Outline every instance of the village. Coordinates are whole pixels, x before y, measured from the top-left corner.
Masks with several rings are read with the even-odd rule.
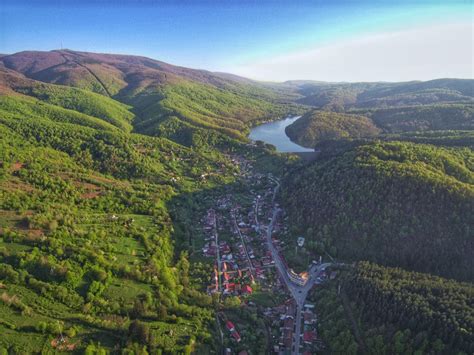
[[[274,200],[278,181],[271,174],[265,175],[253,171],[251,163],[240,157],[233,157],[233,162],[239,165],[243,182],[249,187],[249,193],[244,197],[231,194],[220,196],[213,207],[207,210],[201,221],[205,237],[201,255],[214,261],[214,267],[207,290],[209,294],[217,294],[223,302],[229,298],[239,298],[240,307],[258,308],[258,316],[264,319],[267,330],[267,345],[273,354],[312,354],[324,347],[317,334],[317,317],[314,305],[306,302],[299,305],[305,299],[308,292],[329,277],[323,269],[312,281],[311,285],[307,282],[310,276],[308,272],[296,273],[288,267],[283,254],[285,243],[278,238],[279,234],[288,232],[284,222],[284,212]],[[242,354],[251,353],[251,349],[237,351],[245,341],[237,325],[222,311],[219,316],[227,346],[226,354]],[[303,246],[305,239],[299,236],[291,247]],[[306,290],[303,297],[300,291],[290,290],[289,283]],[[312,264],[310,272],[316,272],[317,265],[322,263],[320,259]],[[275,300],[272,305],[265,304],[265,300]],[[297,298],[293,292],[300,292]]]

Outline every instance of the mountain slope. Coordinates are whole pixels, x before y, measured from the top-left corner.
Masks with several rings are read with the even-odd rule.
[[[424,145],[398,142],[382,143],[375,142],[357,147],[326,161],[318,161],[291,174],[285,179],[284,199],[287,204],[292,221],[310,240],[309,247],[318,253],[325,250],[344,260],[371,260],[388,265],[394,265],[418,271],[433,273],[463,280],[473,280],[470,253],[473,247],[474,171],[472,149],[447,149]]]
[[[326,110],[343,111],[353,108],[381,108],[445,103],[456,102],[473,103],[474,93],[473,79],[437,79],[423,82],[381,83],[336,83],[314,82],[291,82],[281,84],[302,96],[298,99],[302,103]]]
[[[375,354],[471,354],[474,350],[474,329],[472,300],[474,296],[474,286],[470,283],[464,283],[427,274],[411,272],[398,268],[389,268],[366,262],[359,262],[353,266],[340,271],[341,277],[322,286],[312,297],[316,304],[321,325],[318,331],[332,352],[350,354],[366,353]]]
[[[144,57],[89,53],[63,50],[47,52],[22,52],[0,58],[0,62],[5,68],[18,72],[31,79],[43,82],[70,86],[88,90],[133,106],[133,111],[137,116],[135,129],[148,134],[159,133],[165,135],[168,121],[180,121],[183,130],[189,127],[212,129],[239,139],[243,139],[247,130],[247,122],[265,120],[285,115],[296,109],[284,104],[286,96],[252,81],[210,72],[179,67]]]
[[[374,123],[386,133],[394,133],[414,131],[454,130],[474,130],[474,105],[448,104],[444,105],[427,105],[411,107],[407,107],[383,109],[379,109],[369,114]]]
[[[315,110],[307,113],[286,128],[287,135],[295,142],[306,147],[314,147],[318,142],[326,140],[345,138],[357,138],[368,137],[377,135],[380,131],[372,122],[369,118],[358,115],[352,115],[326,111],[319,111]]]
[[[236,169],[216,149],[205,153],[183,146],[161,137],[152,137],[131,132],[135,116],[130,107],[111,98],[84,89],[39,82],[6,68],[0,68],[0,307],[0,351],[33,353],[41,349],[51,349],[50,342],[61,334],[67,337],[66,344],[79,352],[128,347],[131,352],[140,351],[146,346],[151,351],[174,353],[214,349],[214,339],[212,299],[201,291],[201,285],[190,284],[189,263],[186,253],[179,254],[186,246],[179,232],[174,229],[170,211],[177,197],[231,182]]]

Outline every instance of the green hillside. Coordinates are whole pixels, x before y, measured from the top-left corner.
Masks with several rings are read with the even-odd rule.
[[[474,105],[459,105],[433,105],[384,109],[379,109],[369,114],[374,123],[385,132],[390,133],[395,133],[411,131],[453,130],[470,130],[474,129]]]
[[[322,287],[312,296],[320,313],[320,332],[332,352],[350,354],[364,353],[371,354],[469,354],[473,352],[474,336],[473,308],[474,288],[471,283],[462,283],[421,273],[408,272],[398,268],[388,268],[362,261],[353,268],[343,271],[340,279]]]
[[[157,138],[124,132],[99,118],[51,104],[37,99],[20,95],[0,96],[0,331],[0,347],[7,346],[19,353],[30,353],[52,348],[49,343],[61,333],[68,339],[67,343],[79,352],[94,350],[97,343],[109,349],[118,345],[138,353],[142,347],[174,353],[202,347],[208,350],[214,347],[212,299],[200,291],[203,285],[190,285],[189,264],[186,254],[181,254],[180,236],[174,230],[169,208],[176,196],[222,185],[232,180],[233,167],[217,152],[205,155],[162,138]],[[83,111],[104,112],[80,102],[75,104]],[[69,105],[65,95],[57,95],[60,104]]]
[[[426,145],[397,142],[384,143],[375,142],[353,148],[336,157],[318,161],[287,176],[284,183],[284,199],[289,211],[290,218],[297,231],[304,234],[309,240],[308,248],[318,253],[326,251],[343,260],[371,260],[388,265],[394,265],[413,270],[432,273],[462,280],[473,280],[470,252],[473,241],[474,178],[473,153],[470,149],[447,149]]]
[[[326,111],[318,111],[314,110],[307,113],[286,128],[287,135],[295,142],[306,147],[313,147],[321,141],[351,137],[354,138],[368,137],[377,135],[380,131],[372,122],[369,118],[358,115],[351,115]]]
[[[469,79],[437,79],[423,82],[415,81],[411,82],[391,83],[332,83],[307,81],[283,83],[284,87],[299,95],[299,102],[308,105],[327,110],[341,112],[354,108],[379,108],[413,106],[446,103],[472,103],[474,96],[473,81]]]
[[[263,316],[262,299],[275,292],[275,305],[289,295],[257,281],[252,298],[225,297],[205,292],[212,277],[214,259],[203,259],[198,240],[205,237],[198,222],[217,201],[234,200],[236,209],[252,208],[253,198],[262,189],[261,220],[266,220],[272,208],[270,202],[275,177],[281,180],[281,191],[276,196],[286,214],[276,232],[286,246],[293,245],[295,236],[306,236],[305,247],[283,249],[289,263],[306,269],[312,257],[336,258],[345,264],[340,277],[316,294],[318,330],[332,353],[467,354],[472,352],[472,285],[458,281],[474,281],[472,258],[474,230],[474,180],[472,80],[444,79],[422,82],[396,83],[324,83],[314,82],[260,83],[233,75],[180,67],[144,57],[59,50],[47,52],[30,51],[0,56],[0,355],[59,352],[95,354],[216,354],[229,344],[254,352],[267,346],[277,336]],[[291,154],[279,154],[269,145],[249,143],[246,137],[251,126],[290,114],[304,115],[287,129],[290,137],[301,144],[322,149],[316,161],[308,163]],[[226,332],[224,342],[218,325],[224,309],[235,320],[244,340],[236,345]],[[221,240],[234,240],[232,225],[225,220]],[[385,266],[361,263],[349,268],[352,261],[369,260]],[[255,254],[263,255],[250,233]],[[62,334],[66,339],[63,345],[56,343]],[[354,321],[362,328],[357,332],[352,329]],[[343,300],[344,295],[353,295],[353,300]],[[220,212],[227,219],[227,206]],[[267,281],[274,282],[272,272]]]
[[[215,130],[233,137],[243,139],[248,132],[247,122],[257,120],[267,120],[273,117],[280,117],[288,111],[282,107],[278,107],[269,102],[254,98],[242,96],[234,92],[218,88],[205,84],[186,81],[181,81],[172,85],[157,88],[156,92],[139,95],[128,101],[137,109],[138,117],[135,124],[137,130],[149,134],[156,134],[157,130],[172,117],[176,118],[181,121],[192,126]]]
[[[39,121],[37,120],[69,123],[87,127],[111,131],[117,130],[117,127],[101,119],[84,114],[73,110],[65,109],[57,106],[44,103],[41,101],[25,96],[0,96],[0,111],[2,114],[1,121],[7,118],[16,118],[17,120],[32,121]]]
[[[105,97],[101,95],[80,89],[42,83],[28,88],[23,88],[18,91],[48,103],[68,109],[76,111],[95,117],[99,118],[125,131],[131,131],[134,114],[130,111],[131,107],[123,104],[115,100]]]
[[[27,89],[20,88],[22,92],[62,107],[73,109],[105,120],[125,130],[130,130],[131,123],[135,130],[150,135],[159,135],[172,137],[184,135],[191,128],[198,132],[200,127],[242,140],[245,139],[250,123],[272,119],[303,111],[300,106],[289,102],[289,95],[270,89],[265,86],[247,79],[180,67],[143,57],[91,53],[63,50],[47,52],[22,52],[0,58],[0,63],[12,73],[22,76],[15,79],[27,84]],[[43,84],[38,86],[38,82],[60,84],[85,90],[62,90],[55,86]],[[175,132],[171,135],[166,131],[170,120]]]

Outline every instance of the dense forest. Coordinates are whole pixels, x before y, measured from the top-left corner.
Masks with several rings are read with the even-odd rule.
[[[467,148],[450,149],[426,145],[401,142],[370,142],[347,150],[339,155],[315,162],[289,174],[284,183],[284,199],[296,231],[303,233],[310,240],[308,247],[318,253],[326,252],[343,260],[372,260],[383,264],[402,267],[413,270],[432,273],[461,280],[473,280],[471,251],[473,247],[474,197],[473,151]]]
[[[423,105],[415,106],[369,109],[352,109],[344,113],[320,110],[309,111],[286,128],[287,135],[295,142],[306,147],[317,147],[332,141],[338,141],[350,139],[355,140],[377,136],[379,139],[398,140],[404,140],[417,135],[422,136],[428,134],[435,136],[445,135],[450,132],[452,137],[461,135],[470,132],[474,129],[474,104],[445,104],[443,105]]]
[[[455,130],[465,131],[474,129],[474,92],[470,80],[450,79],[441,79],[425,82],[389,83],[325,83],[305,82],[287,83],[287,88],[300,95],[299,102],[313,107],[313,111],[309,111],[287,128],[287,134],[295,142],[308,147],[313,147],[328,140],[355,139],[377,135],[382,139],[391,134],[414,133]]]
[[[78,106],[71,97],[59,99],[49,99],[50,93],[54,92],[52,96],[60,95],[56,89],[48,89],[44,92],[45,83],[58,84],[70,86],[99,94],[104,97],[109,97],[128,105],[136,116],[133,124],[136,131],[150,135],[167,136],[169,131],[181,130],[204,128],[208,131],[215,131],[243,140],[248,130],[245,122],[267,120],[303,110],[299,106],[288,101],[289,96],[270,89],[251,81],[234,80],[211,72],[184,68],[142,57],[78,52],[66,50],[46,52],[22,52],[0,58],[0,64],[9,75],[9,86],[14,89],[54,103]],[[44,82],[38,90],[23,87],[28,78]],[[31,79],[26,86],[32,86]]]
[[[340,270],[342,276],[315,292],[312,297],[320,311],[320,323],[319,330],[332,352],[343,352],[347,354],[471,354],[474,350],[474,315],[473,310],[474,288],[471,283],[462,283],[425,274],[405,271],[399,268],[388,268],[362,261],[355,266]]]
[[[300,97],[296,99],[301,103],[321,109],[340,112],[356,108],[380,108],[414,106],[447,103],[473,103],[474,92],[471,79],[438,79],[423,82],[418,81],[395,83],[332,83],[305,81],[286,82],[278,85]]]
[[[328,111],[321,111],[315,110],[307,113],[286,128],[286,132],[290,139],[303,146],[308,147],[315,147],[318,142],[329,140],[338,140],[344,138],[358,138],[376,136],[381,130],[375,126],[370,119],[364,116],[339,113]]]

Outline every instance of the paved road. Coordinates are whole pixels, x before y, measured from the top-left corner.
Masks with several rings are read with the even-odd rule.
[[[292,354],[299,354],[299,349],[301,338],[301,320],[303,307],[308,293],[317,282],[317,278],[324,269],[332,264],[330,263],[326,263],[318,265],[312,264],[308,272],[308,279],[304,286],[301,286],[293,282],[288,275],[288,271],[279,254],[272,242],[272,231],[280,209],[276,207],[274,202],[276,194],[281,184],[277,180],[273,180],[277,185],[274,190],[272,201],[273,207],[273,211],[272,218],[266,232],[266,239],[268,247],[272,254],[275,265],[296,303],[296,313],[294,337],[293,338]],[[258,225],[258,221],[256,217],[256,221]]]

